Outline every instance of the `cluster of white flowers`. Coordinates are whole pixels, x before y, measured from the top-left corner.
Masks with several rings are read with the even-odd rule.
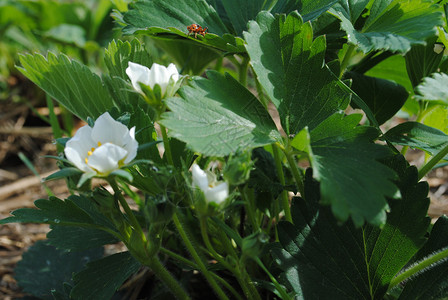
[[[135,158],[137,153],[138,143],[135,138],[135,127],[129,129],[121,123],[115,120],[106,112],[99,117],[95,122],[93,128],[87,125],[81,127],[71,139],[67,143],[64,151],[68,160],[74,164],[77,168],[86,173],[90,173],[95,176],[105,177],[114,171],[128,164]],[[171,86],[175,85],[181,77],[173,63],[166,67],[154,63],[151,69],[129,61],[129,66],[126,71],[135,90],[142,92],[140,84],[141,83],[153,89],[155,85],[159,85],[161,90],[162,96],[171,96],[172,91],[167,93]],[[215,175],[209,171],[202,170],[197,164],[193,164],[192,169],[193,184],[202,191],[207,202],[213,202],[217,204],[223,203],[229,197],[229,187],[227,182],[218,182]]]

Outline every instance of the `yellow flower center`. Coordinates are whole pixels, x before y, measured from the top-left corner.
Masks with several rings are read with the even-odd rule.
[[[87,157],[85,159],[85,163],[88,164],[88,156],[91,156],[95,150],[97,148],[92,147],[90,151],[87,152]],[[100,143],[102,142],[99,142],[97,144],[99,148],[102,144]]]

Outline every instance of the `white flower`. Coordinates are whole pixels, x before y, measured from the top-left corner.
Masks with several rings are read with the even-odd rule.
[[[192,172],[193,184],[198,187],[204,193],[205,199],[209,202],[214,202],[218,204],[222,203],[228,197],[229,193],[229,188],[227,182],[217,182],[215,176],[210,172],[206,172],[201,169],[197,164],[193,164],[192,168]]]
[[[133,86],[137,91],[142,92],[142,90],[139,83],[149,86],[153,90],[156,84],[160,85],[161,91],[161,95],[164,96],[169,86],[175,85],[181,78],[177,69],[175,65],[172,63],[167,67],[154,63],[150,69],[137,63],[129,62],[126,71],[126,73],[130,79]]]
[[[64,152],[68,160],[85,173],[96,173],[96,175],[105,176],[127,164],[135,158],[137,153],[138,143],[135,139],[135,126],[130,130],[123,124],[115,120],[106,112],[99,117],[92,128],[87,125],[80,128],[76,133],[66,144]]]

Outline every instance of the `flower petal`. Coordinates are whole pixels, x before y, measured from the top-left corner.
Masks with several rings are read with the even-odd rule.
[[[168,67],[167,70],[168,70],[169,78],[172,78],[176,83],[179,80],[180,76],[178,71],[176,67],[172,62]]]
[[[93,140],[102,144],[108,143],[112,143],[118,146],[123,146],[123,141],[125,137],[129,135],[129,130],[126,126],[119,122],[113,119],[107,111],[99,117],[95,122],[95,124],[92,130],[92,138]],[[98,145],[95,146],[98,147]]]
[[[124,159],[128,153],[125,149],[116,145],[110,143],[106,143],[96,149],[93,153],[88,159],[88,165],[96,170],[100,173],[106,175],[120,167],[120,161]]]
[[[85,158],[88,156],[88,152],[93,148],[97,146],[91,137],[92,128],[86,125],[80,128],[76,133],[66,144],[64,151],[65,155],[69,161],[73,163],[76,167],[85,172],[93,171],[85,162]]]
[[[198,187],[205,192],[206,189],[209,188],[208,185],[209,184],[206,172],[201,169],[197,164],[193,164],[192,169],[192,174],[193,184]]]
[[[138,148],[138,143],[135,138],[135,127],[132,127],[129,132],[129,133],[123,140],[123,148],[129,153],[124,161],[125,165],[126,164],[133,160],[136,157]]]
[[[128,64],[128,68],[126,69],[126,73],[130,79],[133,86],[137,91],[142,92],[141,87],[140,89],[139,82],[140,82],[146,85],[150,85],[149,76],[150,72],[149,68],[146,67],[136,63],[130,62]]]
[[[226,200],[229,195],[229,190],[228,183],[226,182],[222,182],[216,186],[212,188],[209,188],[204,191],[204,195],[207,201],[210,202],[214,202],[218,204],[219,204]]]

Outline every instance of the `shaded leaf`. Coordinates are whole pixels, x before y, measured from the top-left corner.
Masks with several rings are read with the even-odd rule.
[[[0,220],[0,224],[13,223],[46,223],[54,225],[69,225],[73,226],[85,224],[96,225],[99,227],[102,226],[114,229],[113,224],[101,213],[93,200],[84,196],[77,196],[73,195],[64,200],[59,199],[55,197],[50,197],[48,200],[44,199],[35,200],[34,204],[39,209],[29,208],[24,208],[18,209],[12,212],[13,216]]]
[[[409,279],[405,284],[405,286],[399,298],[400,300],[427,299],[429,300],[444,299],[448,293],[448,261],[445,259],[436,264],[432,265]],[[433,226],[429,239],[421,250],[417,253],[416,258],[417,262],[448,248],[448,218],[445,216],[441,216]]]
[[[62,299],[68,299],[68,295],[65,295],[64,283],[72,283],[72,274],[81,270],[87,262],[101,258],[104,249],[100,248],[80,252],[59,250],[52,246],[47,245],[45,241],[38,241],[35,245],[31,246],[29,250],[23,254],[22,260],[18,262],[15,271],[15,277],[23,291],[29,293],[42,299],[53,299],[52,293],[58,293],[66,296]]]
[[[314,41],[310,23],[303,23],[301,18],[298,14],[293,12],[286,17],[277,15],[276,18],[267,12],[261,12],[257,17],[257,21],[250,21],[249,26],[249,32],[244,34],[247,44],[247,50],[251,59],[251,63],[258,79],[279,112],[283,128],[290,134],[295,134],[306,126],[311,130],[328,117],[340,109],[344,109],[348,105],[349,95],[338,85],[338,80],[324,64],[325,46],[325,36],[318,36]]]
[[[72,290],[70,296],[76,299],[94,300],[99,299],[110,299],[118,288],[122,285],[125,280],[137,271],[141,267],[140,263],[133,258],[128,252],[122,252],[120,253],[114,254],[93,262],[87,264],[87,267],[83,270],[75,274],[73,278],[75,285]]]
[[[221,56],[221,53],[215,49],[194,43],[186,39],[175,39],[161,36],[153,37],[153,39],[158,47],[162,49],[172,57],[180,68],[183,74],[202,74],[207,66],[214,60]]]
[[[418,122],[405,122],[394,127],[384,134],[383,139],[392,143],[395,144],[417,148],[426,151],[432,155],[434,155],[446,146],[448,142],[448,135],[437,129],[425,125]]]
[[[161,123],[168,128],[171,136],[183,141],[195,151],[208,155],[224,156],[237,151],[267,145],[279,140],[280,136],[272,119],[257,98],[228,74],[224,75],[211,71],[206,73],[209,79],[197,78],[192,83],[192,87],[184,87],[178,92],[182,98],[170,98],[165,101],[171,111],[163,114]]]
[[[338,1],[332,0],[283,0],[279,1],[276,1],[275,6],[270,10],[272,14],[281,13],[288,14],[295,10],[296,10],[303,16],[304,22],[315,19],[316,18],[326,11]]]
[[[372,77],[380,78],[392,81],[406,88],[406,89],[412,96],[413,92],[413,87],[411,83],[406,69],[406,65],[405,58],[401,55],[394,55],[379,63],[365,73],[365,75]],[[408,53],[412,52],[412,48]]]
[[[423,78],[429,76],[433,73],[436,72],[442,60],[443,56],[443,52],[438,54],[434,50],[434,45],[438,37],[434,37],[427,40],[427,45],[417,45],[413,46],[409,52],[405,56],[406,67],[407,73],[411,82],[413,87],[415,87],[420,84]]]
[[[65,249],[74,251],[78,251],[88,249],[96,248],[108,244],[112,244],[120,242],[117,238],[106,232],[101,230],[88,228],[68,226],[54,226],[54,225],[50,227],[52,229],[47,235],[49,245],[53,245],[59,249]]]
[[[355,228],[350,221],[342,225],[336,220],[328,207],[319,206],[319,183],[313,180],[311,172],[307,172],[305,182],[306,201],[300,197],[293,201],[292,212],[294,224],[282,221],[279,225],[279,239],[283,249],[273,248],[273,255],[285,273],[282,277],[305,299],[382,299],[388,287],[390,281],[415,254],[425,241],[424,236],[429,224],[429,219],[426,214],[429,203],[427,196],[429,186],[425,183],[417,183],[417,169],[409,166],[402,156],[398,156],[387,163],[399,174],[399,184],[402,198],[398,200],[390,200],[391,211],[383,228],[366,225],[361,228]]]
[[[266,1],[264,0],[248,0],[244,1],[234,0],[222,0],[222,4],[233,27],[237,35],[242,36],[243,31],[247,30],[247,22],[254,19],[261,10]]]
[[[352,90],[360,96],[373,112],[376,119],[380,125],[384,123],[395,115],[401,108],[403,106],[409,95],[404,87],[391,81],[367,76],[353,72],[347,72],[347,77],[352,78],[353,82],[351,86]]]

